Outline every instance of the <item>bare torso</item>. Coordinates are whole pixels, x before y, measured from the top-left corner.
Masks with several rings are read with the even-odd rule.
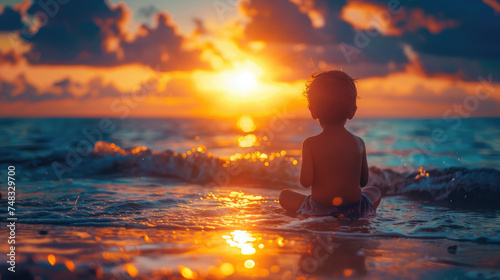
[[[325,130],[321,134],[308,138],[305,142],[304,149],[308,149],[312,158],[312,197],[317,200],[326,204],[341,205],[349,204],[357,201],[361,196],[360,179],[362,174],[364,151],[364,145],[361,139],[348,131],[342,127],[341,129],[329,130]]]

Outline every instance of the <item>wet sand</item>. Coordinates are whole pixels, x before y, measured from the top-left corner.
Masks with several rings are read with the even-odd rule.
[[[7,271],[6,254],[2,255],[1,279],[226,279],[248,279],[253,278],[276,279],[320,279],[343,278],[393,279],[500,279],[500,244],[483,244],[475,242],[457,242],[444,239],[394,238],[352,236],[308,232],[243,230],[194,230],[142,229],[103,227],[70,227],[20,224],[18,230],[16,253],[16,273]],[[7,252],[7,242],[1,242],[0,251]]]

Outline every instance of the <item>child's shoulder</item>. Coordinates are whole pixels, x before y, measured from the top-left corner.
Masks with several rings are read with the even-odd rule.
[[[365,148],[365,144],[362,138],[352,133],[351,133],[354,137],[358,146],[360,151],[363,151]]]
[[[307,146],[311,145],[315,142],[316,142],[319,136],[319,133],[318,135],[310,136],[304,139],[302,144],[304,145],[302,146]]]

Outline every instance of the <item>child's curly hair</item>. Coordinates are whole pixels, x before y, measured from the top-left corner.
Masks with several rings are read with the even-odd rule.
[[[326,123],[332,120],[342,119],[347,119],[351,109],[356,107],[357,91],[354,79],[344,72],[339,70],[333,70],[313,73],[306,83],[303,95],[308,99],[308,106],[322,123]]]

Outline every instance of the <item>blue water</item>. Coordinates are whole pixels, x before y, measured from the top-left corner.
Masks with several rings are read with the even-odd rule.
[[[251,226],[257,228],[290,231],[300,230],[329,231],[352,235],[403,236],[418,238],[441,238],[500,243],[500,205],[497,201],[500,194],[500,118],[473,118],[450,122],[440,119],[408,120],[352,120],[347,128],[365,140],[370,168],[370,184],[379,187],[385,195],[375,218],[355,221],[339,221],[331,217],[315,218],[285,216],[277,201],[280,189],[298,186],[301,140],[320,131],[319,125],[313,121],[297,119],[282,120],[279,125],[264,119],[255,119],[257,130],[245,133],[238,129],[234,120],[184,119],[17,119],[0,119],[0,171],[11,165],[16,167],[17,214],[22,223],[108,227],[121,226],[145,228],[200,229],[238,228]],[[253,147],[239,147],[238,139],[249,134],[257,137]]]

